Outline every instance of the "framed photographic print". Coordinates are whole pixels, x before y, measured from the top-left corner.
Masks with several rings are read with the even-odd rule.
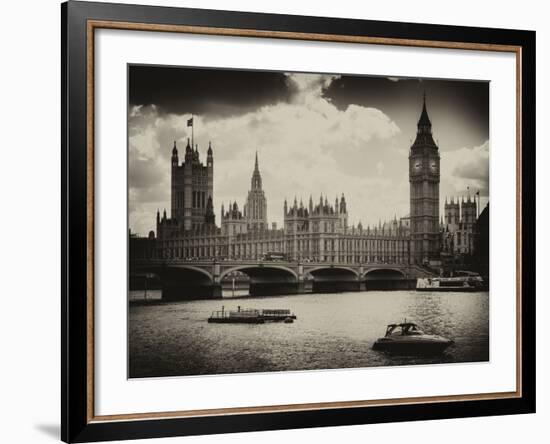
[[[62,440],[80,442],[535,412],[535,32],[71,1],[62,5],[62,243]]]

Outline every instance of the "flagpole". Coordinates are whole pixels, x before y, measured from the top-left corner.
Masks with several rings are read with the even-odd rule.
[[[190,148],[194,149],[194,117],[192,114],[191,122],[192,126],[191,124],[192,130],[192,147]]]

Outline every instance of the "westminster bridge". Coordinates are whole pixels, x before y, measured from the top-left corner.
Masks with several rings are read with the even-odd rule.
[[[134,282],[141,277],[154,276],[162,287],[162,298],[166,300],[178,300],[216,298],[222,298],[222,287],[226,287],[236,275],[242,273],[248,277],[249,294],[253,296],[346,291],[383,290],[411,289],[415,288],[416,278],[432,275],[430,271],[418,265],[387,263],[366,263],[362,264],[319,262],[288,261],[244,260],[139,259],[130,261],[130,277]]]

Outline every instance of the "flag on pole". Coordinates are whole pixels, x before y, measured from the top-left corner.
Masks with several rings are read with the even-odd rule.
[[[193,127],[193,117],[189,119],[187,121],[187,127]]]

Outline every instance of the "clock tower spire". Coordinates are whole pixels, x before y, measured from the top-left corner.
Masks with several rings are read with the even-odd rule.
[[[410,149],[409,160],[410,206],[411,236],[411,260],[415,263],[425,264],[432,260],[438,260],[440,252],[439,227],[439,200],[440,160],[439,149],[433,138],[431,121],[428,115],[426,103],[426,96],[424,92],[422,112],[418,121],[416,138]]]

